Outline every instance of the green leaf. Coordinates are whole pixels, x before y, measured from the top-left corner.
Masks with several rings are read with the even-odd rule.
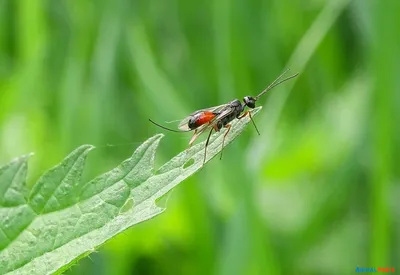
[[[165,211],[157,203],[164,195],[179,183],[200,169],[203,163],[204,141],[179,154],[154,172],[155,152],[163,135],[159,134],[150,138],[139,147],[132,156],[114,169],[85,184],[81,183],[80,179],[88,153],[93,147],[89,145],[80,146],[68,156],[58,165],[46,172],[33,187],[26,201],[24,182],[26,177],[28,156],[19,158],[0,169],[0,274],[47,274],[60,273],[68,268],[79,259],[88,255],[105,242],[122,231],[138,223],[149,219]],[[212,136],[207,151],[207,162],[220,152],[224,130]],[[233,122],[231,131],[225,141],[226,145],[241,133],[251,119],[247,117]],[[252,110],[253,116],[262,108]]]

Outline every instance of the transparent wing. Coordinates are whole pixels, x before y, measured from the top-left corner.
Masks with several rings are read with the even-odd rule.
[[[188,123],[191,118],[201,113],[206,112],[211,112],[216,114],[216,116],[220,115],[218,114],[224,111],[224,109],[229,108],[229,105],[227,104],[223,104],[221,105],[220,105],[212,107],[199,110],[196,111],[192,113],[180,121],[179,125],[178,126],[179,130],[184,131],[188,131],[192,130],[188,127]],[[199,131],[201,127],[207,126],[209,124],[206,124],[202,125],[198,128],[196,129]],[[215,119],[214,117],[213,121]]]
[[[221,120],[231,113],[233,110],[233,108],[231,106],[227,105],[226,108],[225,108],[211,121],[210,126],[214,126],[217,122]]]

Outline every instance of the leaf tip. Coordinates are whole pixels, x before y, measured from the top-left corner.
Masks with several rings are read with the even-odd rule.
[[[9,163],[25,162],[35,154],[32,152],[15,158]]]
[[[263,107],[261,106],[259,106],[257,107],[252,110],[252,114],[255,114],[259,112]]]
[[[136,149],[135,153],[138,151],[142,150],[145,148],[152,147],[152,150],[150,151],[154,152],[151,154],[154,154],[156,149],[158,146],[161,140],[164,136],[164,134],[157,134],[149,138],[144,142]]]
[[[157,134],[148,139],[149,141],[152,140],[150,141],[155,141],[160,139],[164,137],[165,135],[161,133],[160,133],[158,134]]]
[[[81,149],[85,151],[90,151],[96,148],[95,146],[88,144],[83,144],[85,145],[81,145],[81,146],[77,148],[80,149]]]

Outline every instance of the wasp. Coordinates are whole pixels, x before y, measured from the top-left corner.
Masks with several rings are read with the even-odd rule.
[[[193,135],[189,142],[189,147],[193,144],[200,135],[209,130],[209,131],[205,146],[204,153],[203,166],[206,160],[207,147],[209,143],[211,135],[213,131],[218,132],[223,128],[227,129],[223,137],[220,159],[222,159],[223,150],[226,137],[231,129],[231,122],[235,119],[241,119],[247,116],[250,118],[259,136],[260,133],[253,119],[250,111],[245,108],[254,109],[257,101],[261,96],[280,84],[295,77],[300,73],[297,73],[286,78],[282,79],[283,77],[289,70],[288,68],[268,86],[256,96],[245,96],[242,103],[239,99],[235,99],[225,104],[208,108],[198,110],[192,113],[180,121],[178,126],[178,130],[168,128],[157,123],[150,119],[149,120],[150,122],[163,129],[174,132],[189,132],[194,131]]]

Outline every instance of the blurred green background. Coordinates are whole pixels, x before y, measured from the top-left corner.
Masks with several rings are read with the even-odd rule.
[[[85,181],[110,169],[131,154],[138,144],[161,130],[148,123],[148,117],[161,122],[182,118],[194,110],[227,102],[233,99],[258,93],[288,67],[300,74],[298,78],[282,85],[259,100],[264,109],[255,118],[261,137],[250,127],[224,151],[224,160],[215,159],[172,192],[166,212],[117,236],[92,255],[71,268],[67,274],[354,274],[356,267],[393,267],[400,272],[400,22],[400,1],[396,0],[250,0],[162,1],[0,0],[0,163],[4,164],[14,157],[30,152],[36,152],[30,162],[28,185],[32,185],[42,172],[58,162],[77,146],[87,143],[97,146],[88,159]],[[158,166],[186,148],[191,135],[167,133],[158,149],[157,162]],[[111,147],[106,144],[133,143]]]

